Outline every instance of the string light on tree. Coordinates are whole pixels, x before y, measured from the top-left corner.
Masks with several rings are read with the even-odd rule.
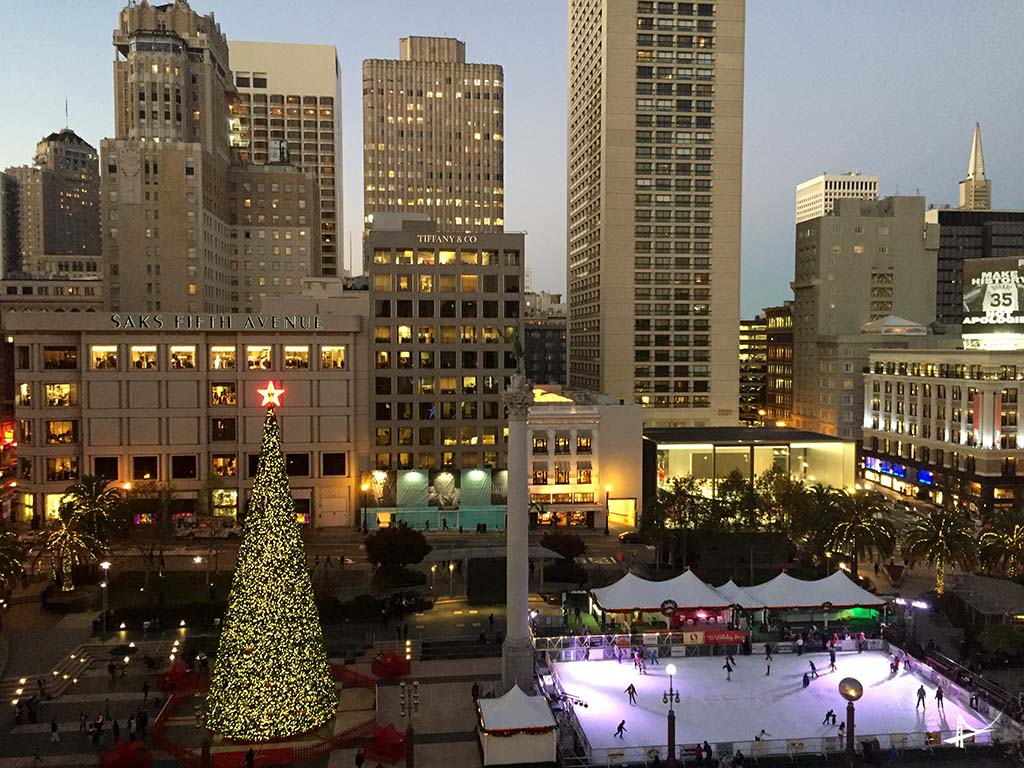
[[[281,446],[280,430],[273,406],[279,406],[283,391],[270,382],[259,391],[268,409],[264,424],[261,451],[246,519],[207,703],[207,727],[229,738],[259,741],[294,736],[320,726],[336,712],[337,699],[323,638]]]

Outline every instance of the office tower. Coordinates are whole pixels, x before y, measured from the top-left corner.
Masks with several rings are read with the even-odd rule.
[[[0,275],[7,276],[20,269],[21,260],[20,188],[16,177],[5,172],[0,172],[0,271]]]
[[[108,298],[111,309],[229,312],[237,308],[239,295],[230,256],[228,103],[235,98],[226,40],[212,15],[197,15],[183,0],[164,5],[130,4],[120,12],[118,28],[114,31],[115,137],[101,143],[103,247],[109,277]]]
[[[878,177],[864,175],[858,172],[849,172],[845,174],[833,174],[825,173],[799,184],[796,189],[796,222],[798,223],[832,213],[836,199],[849,199],[876,200],[878,196]]]
[[[959,208],[963,210],[984,210],[991,209],[991,181],[986,178],[981,136],[980,124],[976,123],[973,134],[967,177],[959,183]]]
[[[569,1],[568,291],[568,386],[603,392],[644,405],[646,426],[700,426],[737,423],[739,369],[735,343],[739,318],[740,226],[745,3],[741,0],[722,0],[718,3]]]
[[[520,233],[489,233],[450,235],[439,231],[426,215],[377,214],[364,243],[369,270],[373,332],[373,470],[444,470],[505,468],[505,419],[502,395],[517,365],[509,337],[520,324],[525,236]]]
[[[793,301],[785,301],[782,306],[764,308],[767,327],[766,360],[767,360],[765,424],[790,423],[792,418],[793,378]]]
[[[796,224],[796,240],[793,318],[793,418],[795,427],[855,439],[859,439],[863,396],[862,369],[869,350],[925,334],[935,315],[934,279],[935,259],[922,235],[925,201],[923,197],[891,197],[876,201],[837,199],[832,213]]]
[[[18,254],[12,254],[12,270],[30,273],[70,272],[69,261],[88,261],[93,265],[91,270],[81,268],[76,271],[94,271],[100,253],[99,188],[98,154],[95,149],[68,127],[50,134],[37,143],[33,165],[9,168],[5,172],[5,202],[0,204],[11,216],[10,228],[19,230],[11,235],[11,243],[17,242]],[[66,269],[57,269],[63,263]]]
[[[319,194],[319,260],[305,273],[317,276],[336,276],[344,274],[342,154],[340,75],[337,52],[335,46],[283,43],[232,41],[228,43],[231,68],[238,93],[237,101],[231,106],[233,126],[231,140],[241,161],[260,165],[291,164],[316,176]]]
[[[544,292],[526,292],[524,296],[524,349],[526,358],[526,377],[534,384],[565,384],[566,366],[566,307],[561,295]]]
[[[767,336],[767,323],[764,315],[757,315],[754,319],[740,320],[739,333],[739,419],[740,423],[751,425],[763,424],[766,416]]]
[[[465,43],[452,38],[410,37],[400,39],[400,59],[371,59],[363,62],[364,220],[368,228],[372,216],[381,212],[424,213],[437,223],[439,229],[446,232],[501,232],[504,225],[503,71],[501,65],[466,63]]]

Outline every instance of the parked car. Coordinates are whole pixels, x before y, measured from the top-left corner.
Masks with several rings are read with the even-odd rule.
[[[18,541],[23,544],[28,545],[34,545],[42,542],[44,535],[44,531],[33,530],[25,532],[18,535]]]
[[[631,531],[627,531],[619,534],[618,537],[621,542],[625,544],[642,544],[646,543],[646,538],[639,530],[635,530]]]

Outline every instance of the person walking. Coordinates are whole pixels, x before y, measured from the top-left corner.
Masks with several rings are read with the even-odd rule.
[[[79,733],[83,735],[86,734],[87,728],[87,716],[85,712],[81,710],[79,720]]]
[[[726,659],[725,663],[722,668],[726,670],[727,674],[727,681],[731,681],[731,672],[733,671],[733,667],[730,663],[728,659]]]
[[[473,701],[476,702],[480,697],[480,687],[478,681],[474,681],[471,689],[471,693]]]
[[[816,679],[819,676],[817,672],[816,666],[813,661],[809,661],[810,672],[812,679]]]
[[[944,696],[943,689],[941,685],[939,685],[936,690],[935,696],[937,709],[944,713]]]
[[[626,732],[625,723],[625,719],[622,719],[619,724],[614,735],[615,736],[621,739],[624,739],[623,733]]]
[[[144,702],[147,702],[149,694],[150,689],[150,685],[148,680],[143,683],[142,689],[144,697]]]
[[[488,618],[489,630],[493,632],[495,624],[495,618],[493,612],[489,614]]]
[[[925,689],[922,684],[917,691],[917,702],[915,706],[915,710],[919,707],[924,710],[926,710],[926,693]]]
[[[136,730],[136,720],[134,715],[129,715],[127,722],[127,729],[130,742],[134,742],[135,738]]]
[[[830,658],[830,671],[834,672],[837,670],[836,663],[836,652],[833,647],[829,652]]]
[[[255,754],[253,749],[250,747],[245,756],[245,762],[246,768],[255,768]]]
[[[356,768],[362,768],[365,761],[365,755],[362,749],[358,749],[354,759]]]
[[[765,658],[766,672],[766,676],[770,676],[771,667],[773,659],[772,654],[768,653]]]
[[[112,730],[113,738],[115,745],[120,739],[120,727],[118,719],[114,719],[112,726]]]
[[[831,720],[835,718],[834,710],[830,709],[826,714],[824,719],[821,725],[829,725]]]
[[[704,740],[701,746],[703,751],[704,758],[709,765],[713,765],[712,759],[713,757],[713,753],[711,745],[705,740]]]
[[[888,761],[887,765],[891,767],[896,766],[898,759],[898,752],[897,748],[894,743],[890,748],[888,755]]]
[[[51,743],[56,743],[60,741],[59,736],[59,727],[56,718],[52,718],[50,726],[51,736]]]
[[[631,682],[627,688],[624,692],[628,694],[629,703],[634,706],[637,702],[637,692],[635,687]]]

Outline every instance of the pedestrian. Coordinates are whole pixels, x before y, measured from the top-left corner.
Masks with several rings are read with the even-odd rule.
[[[797,654],[798,656],[802,655],[803,649],[804,641],[802,637],[798,637],[796,641]]]
[[[727,659],[726,659],[725,663],[722,668],[726,670],[727,674],[727,681],[731,681],[731,674],[733,667]]]
[[[577,623],[581,623],[581,608],[577,605],[574,609],[574,615]]]
[[[898,759],[898,752],[897,748],[894,744],[890,746],[888,761],[888,766],[896,766]]]
[[[637,702],[636,689],[634,685],[631,682],[627,688],[624,692],[628,694],[629,703],[634,706]]]
[[[50,726],[51,736],[51,743],[55,743],[59,742],[58,722],[57,722],[56,718],[52,718]]]
[[[836,653],[834,649],[830,649],[830,671],[834,672],[837,670],[836,663]]]
[[[744,764],[745,759],[743,753],[739,750],[737,750],[733,758],[733,766],[742,767]]]
[[[79,719],[79,734],[86,734],[86,729],[87,717],[84,711],[81,711]]]
[[[325,568],[332,568],[333,566],[333,562],[331,557],[329,553],[328,554],[325,561]]]
[[[831,719],[835,717],[834,709],[829,709],[824,718],[822,725],[829,725]]]
[[[37,685],[40,699],[45,699],[46,697],[45,684],[43,678],[38,678]]]
[[[150,686],[148,680],[143,683],[142,689],[144,697],[144,702],[147,702],[150,689]]]
[[[115,744],[120,740],[120,730],[119,719],[114,719],[112,726],[112,731],[113,737]]]
[[[695,759],[696,765],[700,766],[703,765],[703,750],[701,744],[698,743],[695,747],[694,752]]]
[[[493,631],[494,629],[495,622],[495,618],[493,612],[489,614],[488,618],[488,622],[490,630]]]
[[[815,679],[819,676],[814,662],[809,660],[810,673],[813,679]]]
[[[480,697],[480,687],[478,681],[474,681],[471,689],[471,693],[473,701],[477,701]]]
[[[138,721],[138,727],[141,737],[146,737],[148,724],[148,713],[145,708],[140,708],[138,714],[137,723]]]
[[[709,765],[713,764],[712,761],[713,753],[712,748],[709,743],[705,740],[702,744],[703,754],[705,759]]]
[[[104,702],[103,716],[105,721],[110,719],[110,702],[108,697]]]
[[[944,696],[943,689],[941,685],[939,685],[936,690],[935,698],[937,707],[940,711],[944,712]]]
[[[255,754],[253,749],[250,747],[246,754],[245,759],[246,768],[255,768]]]
[[[626,732],[625,723],[626,722],[623,718],[619,723],[614,736],[621,738],[619,739],[624,739],[623,733]]]
[[[845,721],[840,724],[838,730],[837,735],[838,740],[839,738],[840,743],[844,740],[846,725]]]
[[[771,667],[773,660],[772,654],[768,653],[765,658],[766,672],[766,676],[770,676]]]
[[[877,579],[877,576],[878,578],[880,572],[880,568],[879,564],[875,561],[874,568],[874,573]]]
[[[134,715],[129,715],[127,722],[127,729],[130,742],[134,742],[135,738],[136,730],[136,720]]]
[[[111,683],[114,683],[116,676],[116,667],[112,660],[111,662],[108,663],[107,668],[111,681]]]
[[[803,675],[802,682],[803,688],[805,689],[809,687],[810,681],[810,676],[806,671]]]
[[[408,639],[408,626],[407,622],[403,622],[402,629],[403,637],[404,641]]]
[[[356,768],[362,768],[365,761],[365,756],[361,747],[357,752],[355,756],[355,762]]]

